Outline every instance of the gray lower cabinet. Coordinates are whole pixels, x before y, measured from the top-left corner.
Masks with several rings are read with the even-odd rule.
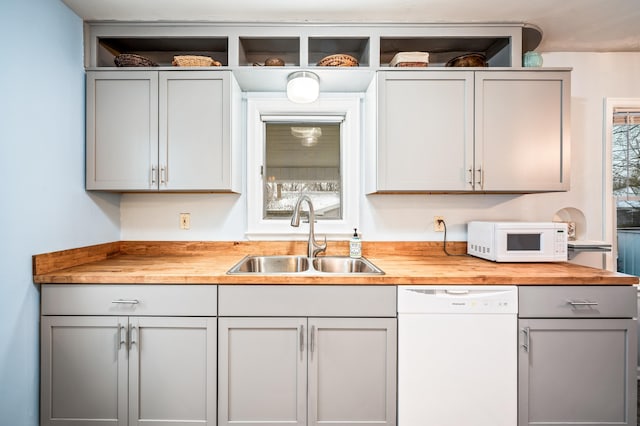
[[[519,350],[519,426],[540,425],[636,425],[636,379],[637,321],[633,318],[636,314],[634,286],[624,287],[541,287],[520,289]]]
[[[357,295],[361,292],[363,304],[371,298],[377,300],[369,306],[389,305],[395,310],[395,288],[357,288],[345,286],[325,287],[251,286],[220,286],[220,311],[228,314],[244,312],[243,317],[219,317],[219,391],[218,426],[253,426],[265,424],[272,426],[297,425],[356,425],[367,426],[396,424],[396,383],[397,319],[393,317],[382,318],[336,316],[351,303],[357,303]],[[310,309],[327,317],[287,316],[296,311],[305,310],[305,304]],[[261,300],[262,304],[255,309],[270,316],[249,316],[253,300]],[[335,297],[342,297],[339,302],[331,304]]]
[[[158,297],[151,288],[106,286],[59,286],[43,286],[41,333],[41,425],[170,425],[174,426],[215,425],[216,415],[216,366],[217,362],[216,317],[160,316],[138,316],[130,314],[148,312],[154,315],[163,310],[162,303],[199,315],[198,304],[189,309],[192,300],[212,295],[213,312],[215,316],[215,289],[198,288],[191,296],[189,286],[169,286],[158,289],[165,294]],[[66,311],[69,315],[50,315],[57,311]],[[93,311],[97,315],[86,315],[86,309]],[[127,295],[119,298],[120,290]]]

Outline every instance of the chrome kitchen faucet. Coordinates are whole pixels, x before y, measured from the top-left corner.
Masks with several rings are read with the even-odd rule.
[[[300,215],[302,202],[306,201],[309,208],[308,216],[309,222],[309,232],[307,252],[309,258],[314,258],[319,253],[325,251],[327,246],[326,241],[326,235],[324,238],[324,243],[320,244],[315,240],[314,227],[315,217],[314,208],[311,199],[306,195],[301,195],[296,203],[291,220],[291,226],[298,227],[300,222]]]

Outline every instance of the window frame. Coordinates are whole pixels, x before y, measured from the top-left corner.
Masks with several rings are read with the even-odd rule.
[[[265,161],[265,130],[264,119],[270,117],[297,117],[302,121],[309,117],[343,117],[341,129],[341,157],[340,161],[342,192],[343,219],[318,220],[315,226],[316,234],[329,239],[343,239],[352,234],[353,228],[358,227],[361,183],[361,135],[362,95],[357,93],[339,94],[326,94],[312,104],[296,104],[279,94],[248,93],[247,98],[247,184],[247,226],[246,237],[250,240],[276,240],[305,239],[308,235],[308,225],[303,223],[300,227],[292,227],[288,219],[263,219],[263,178],[261,171]]]

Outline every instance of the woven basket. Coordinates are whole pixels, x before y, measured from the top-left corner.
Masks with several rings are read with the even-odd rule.
[[[157,64],[145,57],[135,54],[130,54],[127,53],[118,55],[114,58],[114,62],[117,67],[150,67],[157,66]]]
[[[359,65],[358,60],[352,56],[345,54],[333,54],[335,55],[330,55],[320,60],[317,64],[319,66],[347,67],[353,67]]]
[[[213,66],[221,66],[222,64],[218,61],[206,56],[184,55],[174,56],[172,63],[173,66],[186,67],[195,67],[202,66],[200,67]]]

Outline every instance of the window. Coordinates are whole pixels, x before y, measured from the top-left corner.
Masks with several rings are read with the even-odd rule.
[[[612,139],[612,162],[613,194],[616,200],[617,220],[617,227],[640,227],[640,110],[634,110],[627,108],[615,108],[613,114]]]
[[[291,120],[285,123],[265,121],[265,162],[263,172],[263,220],[289,218],[293,213],[293,209],[300,195],[305,194],[311,198],[317,219],[342,219],[342,201],[340,155],[340,133],[342,117],[336,117],[337,123],[328,123]]]
[[[247,237],[255,239],[290,239],[294,235],[307,235],[308,226],[291,227],[290,222],[294,206],[300,195],[308,195],[312,200],[317,219],[316,234],[342,238],[352,234],[348,231],[358,226],[358,202],[360,194],[360,119],[361,97],[358,93],[321,99],[313,104],[294,104],[282,97],[250,96],[247,101],[247,223]]]
[[[607,268],[634,275],[640,275],[640,258],[636,255],[640,247],[640,99],[607,99],[605,115],[607,128],[605,134],[607,150],[607,161],[606,200],[605,212],[612,212],[607,228],[607,238],[614,242],[614,256]]]

